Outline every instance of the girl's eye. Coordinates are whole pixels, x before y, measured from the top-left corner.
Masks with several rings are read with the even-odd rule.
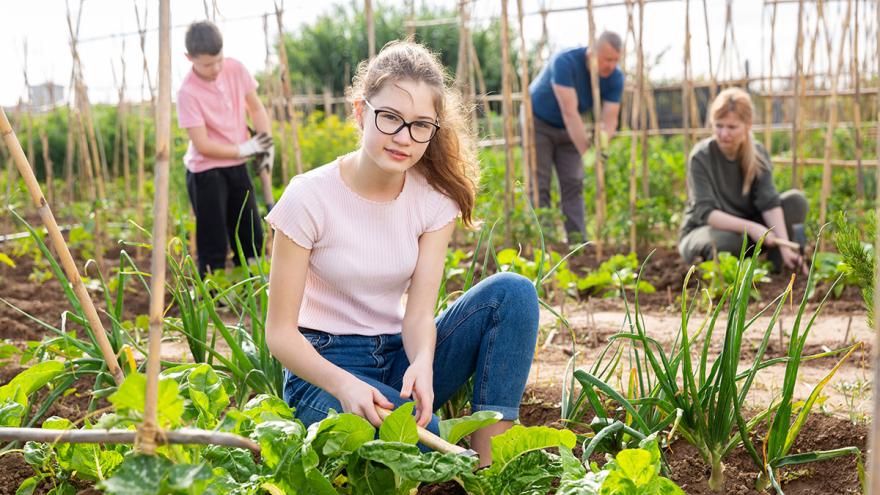
[[[434,126],[430,123],[425,121],[414,121],[412,125],[418,129],[427,130],[431,129]]]
[[[384,112],[380,114],[381,118],[389,122],[393,122],[397,123],[401,121],[401,118],[393,114],[385,112]]]

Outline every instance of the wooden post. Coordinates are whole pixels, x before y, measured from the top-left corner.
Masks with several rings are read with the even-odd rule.
[[[844,60],[847,34],[851,14],[852,0],[848,0],[846,12],[841,33],[841,41],[836,65],[833,69],[831,81],[831,94],[829,102],[829,110],[828,125],[825,137],[823,172],[820,200],[819,226],[826,224],[828,200],[831,192],[832,169],[830,164],[834,133],[838,118],[838,85],[840,73],[844,66]],[[820,238],[819,250],[824,252],[824,238]]]
[[[72,204],[75,199],[75,192],[77,188],[73,186],[74,182],[73,177],[73,164],[75,157],[75,146],[76,138],[74,134],[75,125],[73,120],[74,118],[72,106],[68,105],[67,118],[67,124],[64,167],[64,173],[65,183],[69,186],[65,188],[66,192],[65,200],[68,205]]]
[[[10,154],[19,173],[23,179],[33,202],[47,230],[50,243],[58,256],[61,264],[79,302],[80,303],[110,372],[118,385],[123,381],[123,375],[98,314],[79,273],[71,254],[58,226],[49,204],[44,197],[32,169],[8,120],[5,112],[0,106],[0,134]]]
[[[118,93],[119,100],[117,110],[118,131],[121,154],[121,162],[124,185],[125,197],[124,201],[126,206],[130,206],[131,199],[130,160],[128,145],[127,108],[127,104],[125,100],[126,74],[125,76],[126,68],[124,50],[124,43],[123,46],[123,54],[120,58],[122,75]],[[115,150],[113,155],[116,156]]]
[[[773,79],[775,56],[775,36],[777,13],[777,3],[773,3],[772,7],[771,18],[770,52],[769,65],[769,76],[766,83],[766,90],[764,110],[765,117],[764,144],[766,150],[772,157],[772,131],[771,127],[773,122]]]
[[[522,116],[521,122],[522,128],[522,162],[525,192],[528,196],[530,193],[533,206],[538,206],[538,198],[536,168],[536,153],[534,133],[534,127],[531,98],[529,93],[530,77],[528,63],[528,55],[524,35],[524,14],[522,0],[517,0],[519,35],[519,49],[520,83],[522,98],[522,104],[521,108]]]
[[[799,128],[799,112],[800,100],[797,96],[793,99],[791,149],[792,155],[791,174],[791,188],[798,188],[800,184],[798,172],[799,142],[798,136]],[[798,5],[797,38],[795,56],[795,67],[794,92],[796,96],[802,92],[803,86],[801,79],[803,69],[802,65],[804,36],[803,33],[804,0],[799,0]]]
[[[507,0],[501,0],[501,20],[500,24],[501,34],[502,94],[502,114],[504,130],[505,148],[505,186],[504,197],[505,237],[510,241],[510,219],[513,203],[514,160],[513,155],[514,138],[513,127],[513,113],[511,72],[509,51],[510,45],[509,34],[508,5]]]
[[[292,95],[292,91],[286,51],[284,41],[282,17],[283,12],[277,3],[275,8],[279,37],[279,67],[286,112],[290,123],[290,135],[294,153],[294,159],[296,166],[297,174],[303,174],[303,169],[301,150],[298,135],[298,117],[293,106]]]
[[[371,60],[376,54],[375,26],[373,17],[372,0],[364,0],[364,12],[366,24],[368,43],[368,55]]]
[[[639,135],[634,132],[630,137],[629,200],[630,223],[629,236],[629,247],[631,252],[636,252],[637,247],[636,228],[637,211],[636,207],[637,197],[637,174],[638,166],[637,155]],[[641,100],[642,92],[643,62],[643,48],[641,35],[642,31],[640,25],[638,38],[634,37],[634,43],[636,47],[637,64],[636,75],[636,83],[633,90],[632,113],[630,126],[634,130],[641,124],[642,118]],[[627,0],[630,20],[632,20],[632,0]],[[640,10],[642,5],[640,1]]]
[[[415,8],[415,0],[407,0],[408,21],[407,26],[407,38],[414,38],[416,30],[413,23],[416,19]]]
[[[592,110],[593,116],[593,146],[595,151],[596,197],[595,226],[595,242],[597,258],[602,260],[604,239],[603,233],[606,214],[606,202],[605,179],[603,151],[603,145],[601,137],[602,125],[601,97],[599,87],[598,64],[595,25],[593,13],[593,0],[587,0],[587,5],[590,43],[589,48],[589,58],[593,106]]]
[[[154,199],[153,248],[151,262],[151,293],[149,309],[149,343],[147,361],[146,394],[145,400],[144,419],[138,430],[141,447],[146,454],[153,455],[156,449],[158,384],[159,378],[165,287],[167,223],[168,219],[168,193],[171,127],[171,90],[170,83],[171,75],[170,52],[171,48],[170,25],[170,0],[160,0],[159,55],[159,85],[156,127],[156,158],[154,176],[155,190]]]

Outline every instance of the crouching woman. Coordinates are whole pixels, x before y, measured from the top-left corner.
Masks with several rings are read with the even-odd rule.
[[[710,114],[714,130],[714,135],[696,144],[690,154],[687,166],[687,179],[689,198],[678,246],[681,255],[689,264],[699,259],[713,259],[716,252],[730,252],[737,256],[741,249],[744,232],[753,244],[769,229],[764,244],[777,272],[783,265],[790,270],[802,269],[806,274],[806,268],[799,250],[786,244],[793,236],[792,226],[805,221],[809,205],[801,191],[791,190],[778,194],[773,181],[770,157],[765,149],[753,139],[751,131],[754,109],[749,94],[738,88],[730,88],[721,92],[712,103]]]

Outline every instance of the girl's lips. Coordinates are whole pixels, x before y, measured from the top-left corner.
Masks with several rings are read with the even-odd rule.
[[[385,151],[394,159],[399,160],[403,160],[409,157],[408,156],[408,155],[404,153],[395,150],[387,149],[386,147]]]

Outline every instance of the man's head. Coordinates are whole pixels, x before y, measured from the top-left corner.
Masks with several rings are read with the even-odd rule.
[[[599,76],[604,78],[610,76],[617,67],[623,50],[623,43],[619,35],[611,31],[604,31],[599,37],[596,44],[596,51]]]
[[[222,51],[223,45],[222,36],[215,24],[208,21],[201,21],[190,24],[185,35],[186,57],[193,63],[193,71],[201,78],[208,81],[212,81],[216,79],[223,67],[223,55]]]

